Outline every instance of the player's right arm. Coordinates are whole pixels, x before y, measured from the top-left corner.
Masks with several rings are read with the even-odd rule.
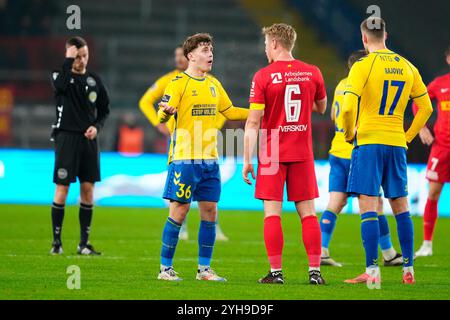
[[[52,81],[53,87],[56,92],[64,92],[69,84],[71,77],[71,71],[73,63],[78,53],[78,49],[74,46],[70,46],[70,47],[66,49],[66,57],[63,63],[61,71],[54,71],[52,74]]]
[[[160,104],[159,105],[159,109],[157,114],[159,123],[164,123],[168,121],[172,115],[176,112],[180,102],[181,98],[180,81],[171,81],[165,90],[165,91]]]
[[[368,71],[365,65],[368,58],[364,58],[354,64],[351,69],[348,77],[344,95],[344,102],[342,108],[342,118],[344,134],[345,140],[350,143],[354,140],[355,136],[355,129],[356,125],[357,111],[359,99],[363,90],[365,82],[368,76]]]
[[[432,104],[426,87],[422,80],[421,76],[417,69],[411,65],[414,77],[414,80],[410,96],[411,98],[417,106],[418,110],[410,127],[406,133],[406,137],[407,143],[410,143],[419,132],[425,125],[431,115],[433,111]]]
[[[247,184],[251,185],[252,183],[248,177],[249,172],[254,180],[255,178],[254,166],[252,161],[257,142],[261,119],[264,113],[265,105],[265,87],[261,70],[255,74],[251,85],[250,96],[250,109],[245,126],[244,141],[244,163],[242,171],[242,175],[244,180]]]

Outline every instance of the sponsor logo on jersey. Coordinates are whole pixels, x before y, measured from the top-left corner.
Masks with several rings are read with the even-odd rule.
[[[282,74],[278,72],[279,73],[272,73],[271,75],[272,83],[274,84],[278,84],[282,83]]]
[[[442,88],[441,91],[441,93],[445,93],[449,91],[450,89],[448,88]]]
[[[193,106],[192,111],[192,116],[212,116],[216,115],[216,104],[197,104]]]
[[[86,81],[89,87],[90,86],[92,87],[96,85],[96,82],[94,78],[90,76],[88,77],[87,77]]]

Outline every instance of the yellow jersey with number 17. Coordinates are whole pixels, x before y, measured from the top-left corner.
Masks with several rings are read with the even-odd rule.
[[[346,77],[340,81],[335,90],[333,103],[332,105],[332,109],[334,113],[335,130],[335,134],[331,144],[331,148],[329,151],[330,154],[336,157],[347,159],[351,159],[351,156],[353,148],[351,144],[346,142],[344,136],[343,132],[342,119],[342,109],[344,101],[344,95],[346,87],[347,79]]]
[[[347,81],[345,94],[354,94],[360,99],[356,116],[356,125],[357,131],[355,139],[355,145],[377,144],[406,147],[406,138],[404,128],[404,115],[409,99],[415,99],[427,95],[427,89],[416,67],[403,57],[387,49],[382,49],[371,53],[356,62],[351,69]]]

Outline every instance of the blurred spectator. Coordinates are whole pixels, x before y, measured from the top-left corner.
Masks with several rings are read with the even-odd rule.
[[[120,118],[118,126],[117,131],[116,137],[114,145],[114,150],[120,153],[129,154],[140,154],[144,152],[144,133],[143,129],[137,126],[135,114],[127,112]]]
[[[11,36],[21,35],[22,36],[38,36],[50,34],[51,29],[51,18],[57,11],[57,7],[54,0],[0,0],[0,35]]]

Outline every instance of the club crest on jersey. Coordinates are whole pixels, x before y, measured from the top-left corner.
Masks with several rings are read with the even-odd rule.
[[[97,93],[95,91],[91,91],[93,92],[90,92],[88,96],[89,100],[93,103],[97,100]]]
[[[271,75],[272,83],[274,84],[278,84],[282,83],[282,77],[281,73],[272,73]]]
[[[92,87],[96,85],[96,82],[94,78],[89,76],[90,77],[87,77],[86,81],[89,87],[90,86]]]
[[[192,95],[193,97],[198,96],[197,90],[192,90]]]
[[[213,97],[216,97],[216,92],[214,87],[210,87],[211,93]]]

